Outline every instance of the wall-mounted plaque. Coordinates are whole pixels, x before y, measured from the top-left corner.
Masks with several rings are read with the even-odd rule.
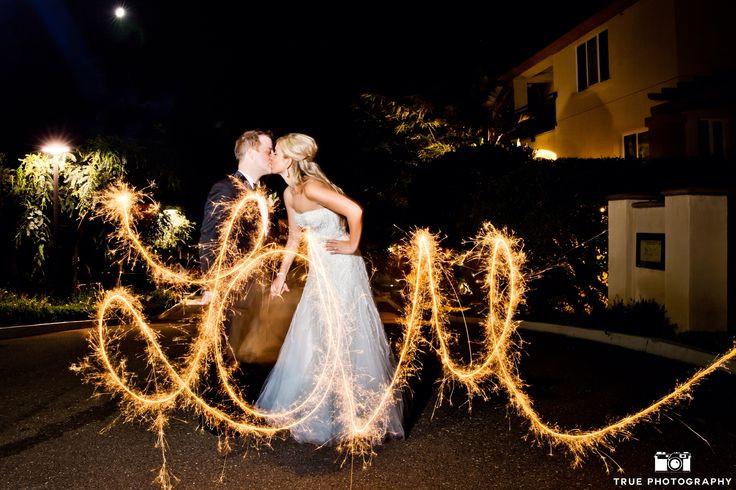
[[[665,233],[636,233],[636,267],[663,270],[665,269]]]

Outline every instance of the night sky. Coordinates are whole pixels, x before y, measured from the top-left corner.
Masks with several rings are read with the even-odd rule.
[[[306,132],[318,138],[322,157],[334,166],[342,150],[350,107],[360,93],[368,91],[393,96],[420,95],[442,106],[476,100],[483,76],[491,80],[524,59],[609,2],[601,0],[543,3],[521,2],[465,6],[458,2],[440,3],[435,11],[421,4],[397,8],[398,2],[384,4],[351,2],[316,11],[310,3],[296,9],[281,3],[137,1],[113,2],[93,0],[0,0],[0,82],[3,94],[0,148],[10,165],[19,157],[36,149],[47,136],[63,135],[77,145],[98,134],[116,135],[135,140],[161,136],[180,160],[183,183],[202,199],[211,182],[235,168],[231,150],[235,138],[246,128],[270,128],[277,134],[292,131]],[[121,4],[127,9],[127,17],[117,20],[112,12]]]

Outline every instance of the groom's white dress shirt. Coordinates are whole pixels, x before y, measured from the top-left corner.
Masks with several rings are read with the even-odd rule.
[[[254,190],[257,186],[256,182],[250,176],[241,170],[239,169],[238,168],[237,173],[240,173],[249,183]]]

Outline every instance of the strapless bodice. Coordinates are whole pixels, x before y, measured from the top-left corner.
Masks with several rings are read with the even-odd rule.
[[[296,221],[300,227],[308,230],[310,234],[320,240],[339,239],[345,239],[347,235],[341,216],[329,209],[323,207],[301,213],[295,212]]]

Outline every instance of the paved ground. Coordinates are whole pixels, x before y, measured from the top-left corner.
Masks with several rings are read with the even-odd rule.
[[[116,419],[117,407],[108,397],[91,398],[92,389],[67,368],[87,352],[84,329],[0,342],[0,488],[150,488],[161,461],[151,433],[138,424],[125,424]],[[601,461],[592,458],[581,469],[570,469],[570,458],[559,452],[533,446],[525,440],[525,421],[507,411],[505,397],[499,394],[486,401],[475,401],[470,415],[460,393],[455,394],[453,407],[446,403],[432,414],[435,395],[430,388],[434,365],[428,360],[410,422],[408,439],[380,446],[372,465],[366,470],[356,469],[352,474],[353,488],[614,488],[613,474],[607,475]],[[568,427],[594,427],[637,409],[664,394],[694,371],[694,367],[610,346],[544,334],[524,333],[525,351],[519,366],[538,410],[547,419]],[[198,430],[191,414],[180,413],[168,429],[169,462],[179,480],[177,488],[349,488],[352,477],[349,467],[339,467],[339,455],[330,448],[317,449],[288,440],[275,440],[272,449],[242,451],[224,460],[215,451],[216,436]],[[659,424],[637,427],[634,440],[621,442],[613,456],[630,477],[655,477],[653,465],[655,451],[688,451],[692,453],[692,477],[736,477],[736,419],[733,405],[736,376],[718,372],[695,391],[695,400],[660,420]]]

